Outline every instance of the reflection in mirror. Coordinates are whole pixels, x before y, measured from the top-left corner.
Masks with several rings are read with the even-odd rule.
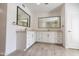
[[[41,28],[61,28],[61,20],[60,16],[55,16],[51,17],[39,17],[38,23],[38,27]]]
[[[30,26],[30,16],[23,10],[19,7],[17,7],[17,25],[28,27]]]

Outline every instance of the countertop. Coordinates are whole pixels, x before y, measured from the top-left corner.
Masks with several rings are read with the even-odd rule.
[[[62,32],[62,30],[60,29],[44,29],[40,28],[42,29],[36,28],[36,29],[23,27],[21,26],[16,26],[16,31],[25,31],[23,32],[28,31],[38,31],[36,32],[41,31],[46,32],[44,31],[48,32],[46,31],[57,32]]]

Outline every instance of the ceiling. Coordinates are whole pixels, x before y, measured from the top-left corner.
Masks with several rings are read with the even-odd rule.
[[[40,13],[49,12],[60,6],[62,3],[47,3],[49,4],[41,3],[40,4],[34,3],[27,3],[24,5],[28,7],[26,8],[28,8],[33,12]]]

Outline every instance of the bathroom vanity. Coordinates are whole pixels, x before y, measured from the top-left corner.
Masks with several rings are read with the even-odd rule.
[[[38,29],[40,30],[34,29],[29,29],[31,28],[27,29],[24,29],[16,31],[17,37],[17,49],[21,50],[25,50],[32,46],[35,42],[40,42],[47,43],[58,44],[62,44],[63,40],[63,35],[62,37],[63,33],[61,30],[42,30]]]

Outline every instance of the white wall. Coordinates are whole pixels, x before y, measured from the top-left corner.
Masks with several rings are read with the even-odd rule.
[[[7,11],[6,13],[7,9],[7,4],[4,4],[0,3],[0,54],[3,55],[4,55],[5,51],[5,45],[6,33],[6,17]]]
[[[65,4],[65,43],[66,41],[65,46],[67,48],[72,48],[79,49],[79,4],[77,3],[73,3],[69,4]]]
[[[5,55],[7,55],[12,52],[16,50],[16,26],[12,23],[15,22],[16,22],[16,4],[7,4],[7,15],[6,28],[6,44]]]
[[[31,16],[31,13],[27,7],[24,8],[20,2],[20,4],[16,4],[12,3],[11,4],[7,4],[7,20],[6,24],[7,22],[6,29],[6,50],[5,48],[6,52],[5,55],[7,55],[15,51],[16,49],[16,45],[19,43],[16,43],[16,30],[17,26],[12,23],[15,22],[16,24],[16,18],[17,10],[17,6],[19,6],[21,8]],[[21,26],[20,30],[22,28]],[[19,39],[18,41],[20,41]]]

